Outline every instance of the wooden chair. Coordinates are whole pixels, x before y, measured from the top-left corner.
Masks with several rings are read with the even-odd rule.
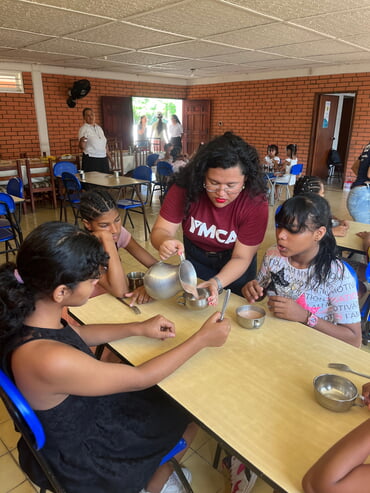
[[[73,154],[67,154],[59,156],[56,159],[56,163],[63,162],[68,162],[72,163],[77,167],[75,168],[80,169],[80,165],[82,161],[82,154],[83,153],[80,152]]]
[[[35,201],[37,197],[41,195],[41,199],[48,195],[51,199],[54,208],[58,207],[57,206],[56,192],[52,161],[44,162],[39,159],[26,159],[25,162],[27,178],[28,182],[25,186],[26,196],[26,200],[30,202],[32,211],[35,212]]]
[[[10,179],[18,177],[18,178],[22,178],[22,172],[21,167],[19,161],[15,160],[0,160],[0,192],[6,193],[7,184]]]
[[[149,152],[148,148],[142,147],[135,147],[134,155],[135,157],[135,165],[136,167],[141,166],[145,166],[147,162],[147,158],[149,154]]]

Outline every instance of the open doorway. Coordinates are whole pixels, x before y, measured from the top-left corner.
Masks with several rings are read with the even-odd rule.
[[[346,173],[346,165],[351,135],[356,93],[325,93],[316,95],[314,110],[310,150],[307,169],[307,174],[318,176],[327,181],[329,175],[328,160],[328,156],[331,149],[337,150],[343,164],[341,175],[334,179],[330,179],[330,184],[335,188],[342,188]]]
[[[171,115],[176,115],[182,123],[182,113],[183,101],[178,99],[151,98],[139,97],[132,97],[133,124],[132,135],[132,141],[134,142],[142,140],[142,137],[138,133],[138,127],[142,116],[146,116],[147,121],[146,124],[146,136],[149,140],[151,136],[152,125],[157,119],[157,113],[160,112],[163,116],[163,123],[170,124],[171,120]]]

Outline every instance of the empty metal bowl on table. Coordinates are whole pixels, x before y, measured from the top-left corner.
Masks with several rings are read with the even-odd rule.
[[[129,284],[129,290],[132,291],[136,289],[144,284],[144,277],[145,273],[143,272],[129,272],[127,275],[128,280]]]
[[[210,291],[206,288],[197,288],[198,300],[190,293],[184,291],[182,295],[177,299],[178,304],[182,305],[192,310],[200,310],[204,309],[208,307],[208,298],[210,295]]]
[[[315,377],[313,381],[315,397],[318,403],[322,406],[334,412],[344,412],[349,410],[353,405],[364,406],[363,398],[358,393],[356,386],[348,378],[333,374],[322,374]]]
[[[256,329],[262,326],[264,322],[266,313],[264,309],[256,305],[242,305],[236,309],[236,313],[237,321],[240,326],[244,328],[251,329]]]

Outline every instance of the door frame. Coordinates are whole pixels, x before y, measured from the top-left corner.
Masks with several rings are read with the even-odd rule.
[[[317,131],[317,127],[320,123],[318,118],[319,112],[320,99],[322,95],[329,95],[338,96],[348,94],[353,94],[354,101],[348,133],[347,147],[345,156],[342,156],[344,164],[344,169],[343,173],[344,181],[346,174],[348,153],[349,155],[350,144],[352,137],[353,123],[356,110],[356,103],[358,91],[355,90],[343,91],[344,90],[336,92],[334,91],[327,91],[323,92],[315,93],[314,97],[314,101],[312,117],[311,124],[311,130],[309,144],[309,150],[307,159],[306,174],[310,175],[312,171],[313,160],[314,156],[314,144],[316,136]]]

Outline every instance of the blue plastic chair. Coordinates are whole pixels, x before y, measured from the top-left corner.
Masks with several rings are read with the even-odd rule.
[[[62,221],[63,209],[64,211],[65,221],[67,221],[67,212],[65,206],[65,202],[66,198],[65,191],[63,188],[62,177],[62,173],[67,172],[76,175],[78,170],[76,165],[72,162],[68,161],[59,161],[54,165],[53,170],[54,176],[56,179],[56,186],[57,198],[60,202],[60,221]]]
[[[275,188],[277,184],[278,185],[279,185],[278,199],[280,200],[281,190],[282,192],[282,187],[286,187],[286,199],[290,198],[290,194],[289,185],[293,185],[295,182],[294,180],[294,183],[286,182],[279,182],[279,178],[278,177],[275,181]],[[301,174],[303,170],[303,164],[296,164],[291,166],[290,173],[291,177],[293,176],[297,176]]]
[[[55,178],[56,177],[61,177],[63,172],[68,172],[72,174],[76,174],[77,172],[77,166],[73,163],[69,161],[60,161],[55,164],[53,170]]]
[[[60,220],[62,219],[62,210],[64,210],[65,221],[67,221],[67,210],[66,206],[68,202],[71,207],[75,219],[74,224],[77,225],[79,216],[79,212],[81,199],[81,184],[78,178],[72,173],[66,172],[62,172],[62,175],[61,175],[64,188],[64,198],[61,203]]]
[[[0,395],[9,413],[15,424],[17,430],[21,433],[24,440],[40,468],[44,478],[41,478],[39,473],[36,477],[29,478],[39,486],[42,493],[49,489],[55,493],[66,493],[55,477],[44,456],[41,451],[45,443],[45,434],[41,423],[36,415],[22,394],[6,374],[0,369]]]
[[[145,239],[147,242],[148,236],[148,232],[150,235],[150,229],[148,221],[146,216],[146,212],[145,208],[147,204],[151,190],[151,183],[152,171],[150,167],[146,166],[139,166],[133,170],[131,176],[135,179],[140,179],[145,180],[149,182],[146,186],[146,193],[145,197],[140,200],[134,199],[135,189],[138,194],[138,190],[139,184],[132,188],[132,193],[130,198],[121,199],[117,201],[117,208],[125,210],[125,215],[123,221],[123,225],[124,227],[128,218],[132,226],[134,229],[134,225],[130,216],[130,212],[134,212],[139,213],[143,215],[144,227]]]
[[[363,344],[366,345],[370,342],[370,294],[369,292],[360,309],[361,316]],[[370,283],[370,262],[369,262],[366,269],[365,276],[367,282]]]
[[[5,253],[7,263],[9,260],[9,253],[15,253],[19,248],[23,240],[23,235],[16,216],[16,207],[13,199],[8,193],[0,193],[0,216],[3,216],[0,225],[0,242],[5,244],[5,250],[1,251],[0,253]],[[14,242],[14,247],[12,246],[10,242]]]
[[[148,154],[146,162],[147,166],[151,167],[155,165],[155,163],[158,159],[159,158],[159,154],[158,153],[154,153],[152,154]]]
[[[7,188],[7,193],[10,195],[24,199],[24,188],[22,179],[18,177],[13,177],[8,181]],[[20,207],[17,208],[18,214],[18,222],[20,222]],[[25,214],[26,212],[26,202],[24,200],[23,204],[23,208]]]
[[[42,425],[39,419],[27,401],[19,390],[9,377],[0,369],[0,396],[13,420],[18,431],[20,431],[25,442],[40,467],[44,477],[42,480],[39,473],[30,479],[40,487],[40,492],[45,493],[47,489],[57,493],[66,493],[64,489],[56,478],[47,461],[42,451],[46,441],[45,433]],[[162,465],[170,460],[187,493],[193,493],[193,490],[185,477],[181,468],[174,456],[186,448],[187,444],[182,437],[170,452],[164,456],[159,465]]]
[[[151,206],[154,193],[156,190],[160,190],[160,202],[162,202],[166,193],[167,194],[169,177],[173,175],[173,168],[171,164],[165,161],[159,161],[157,165],[157,180],[154,184],[152,192],[150,203]]]

